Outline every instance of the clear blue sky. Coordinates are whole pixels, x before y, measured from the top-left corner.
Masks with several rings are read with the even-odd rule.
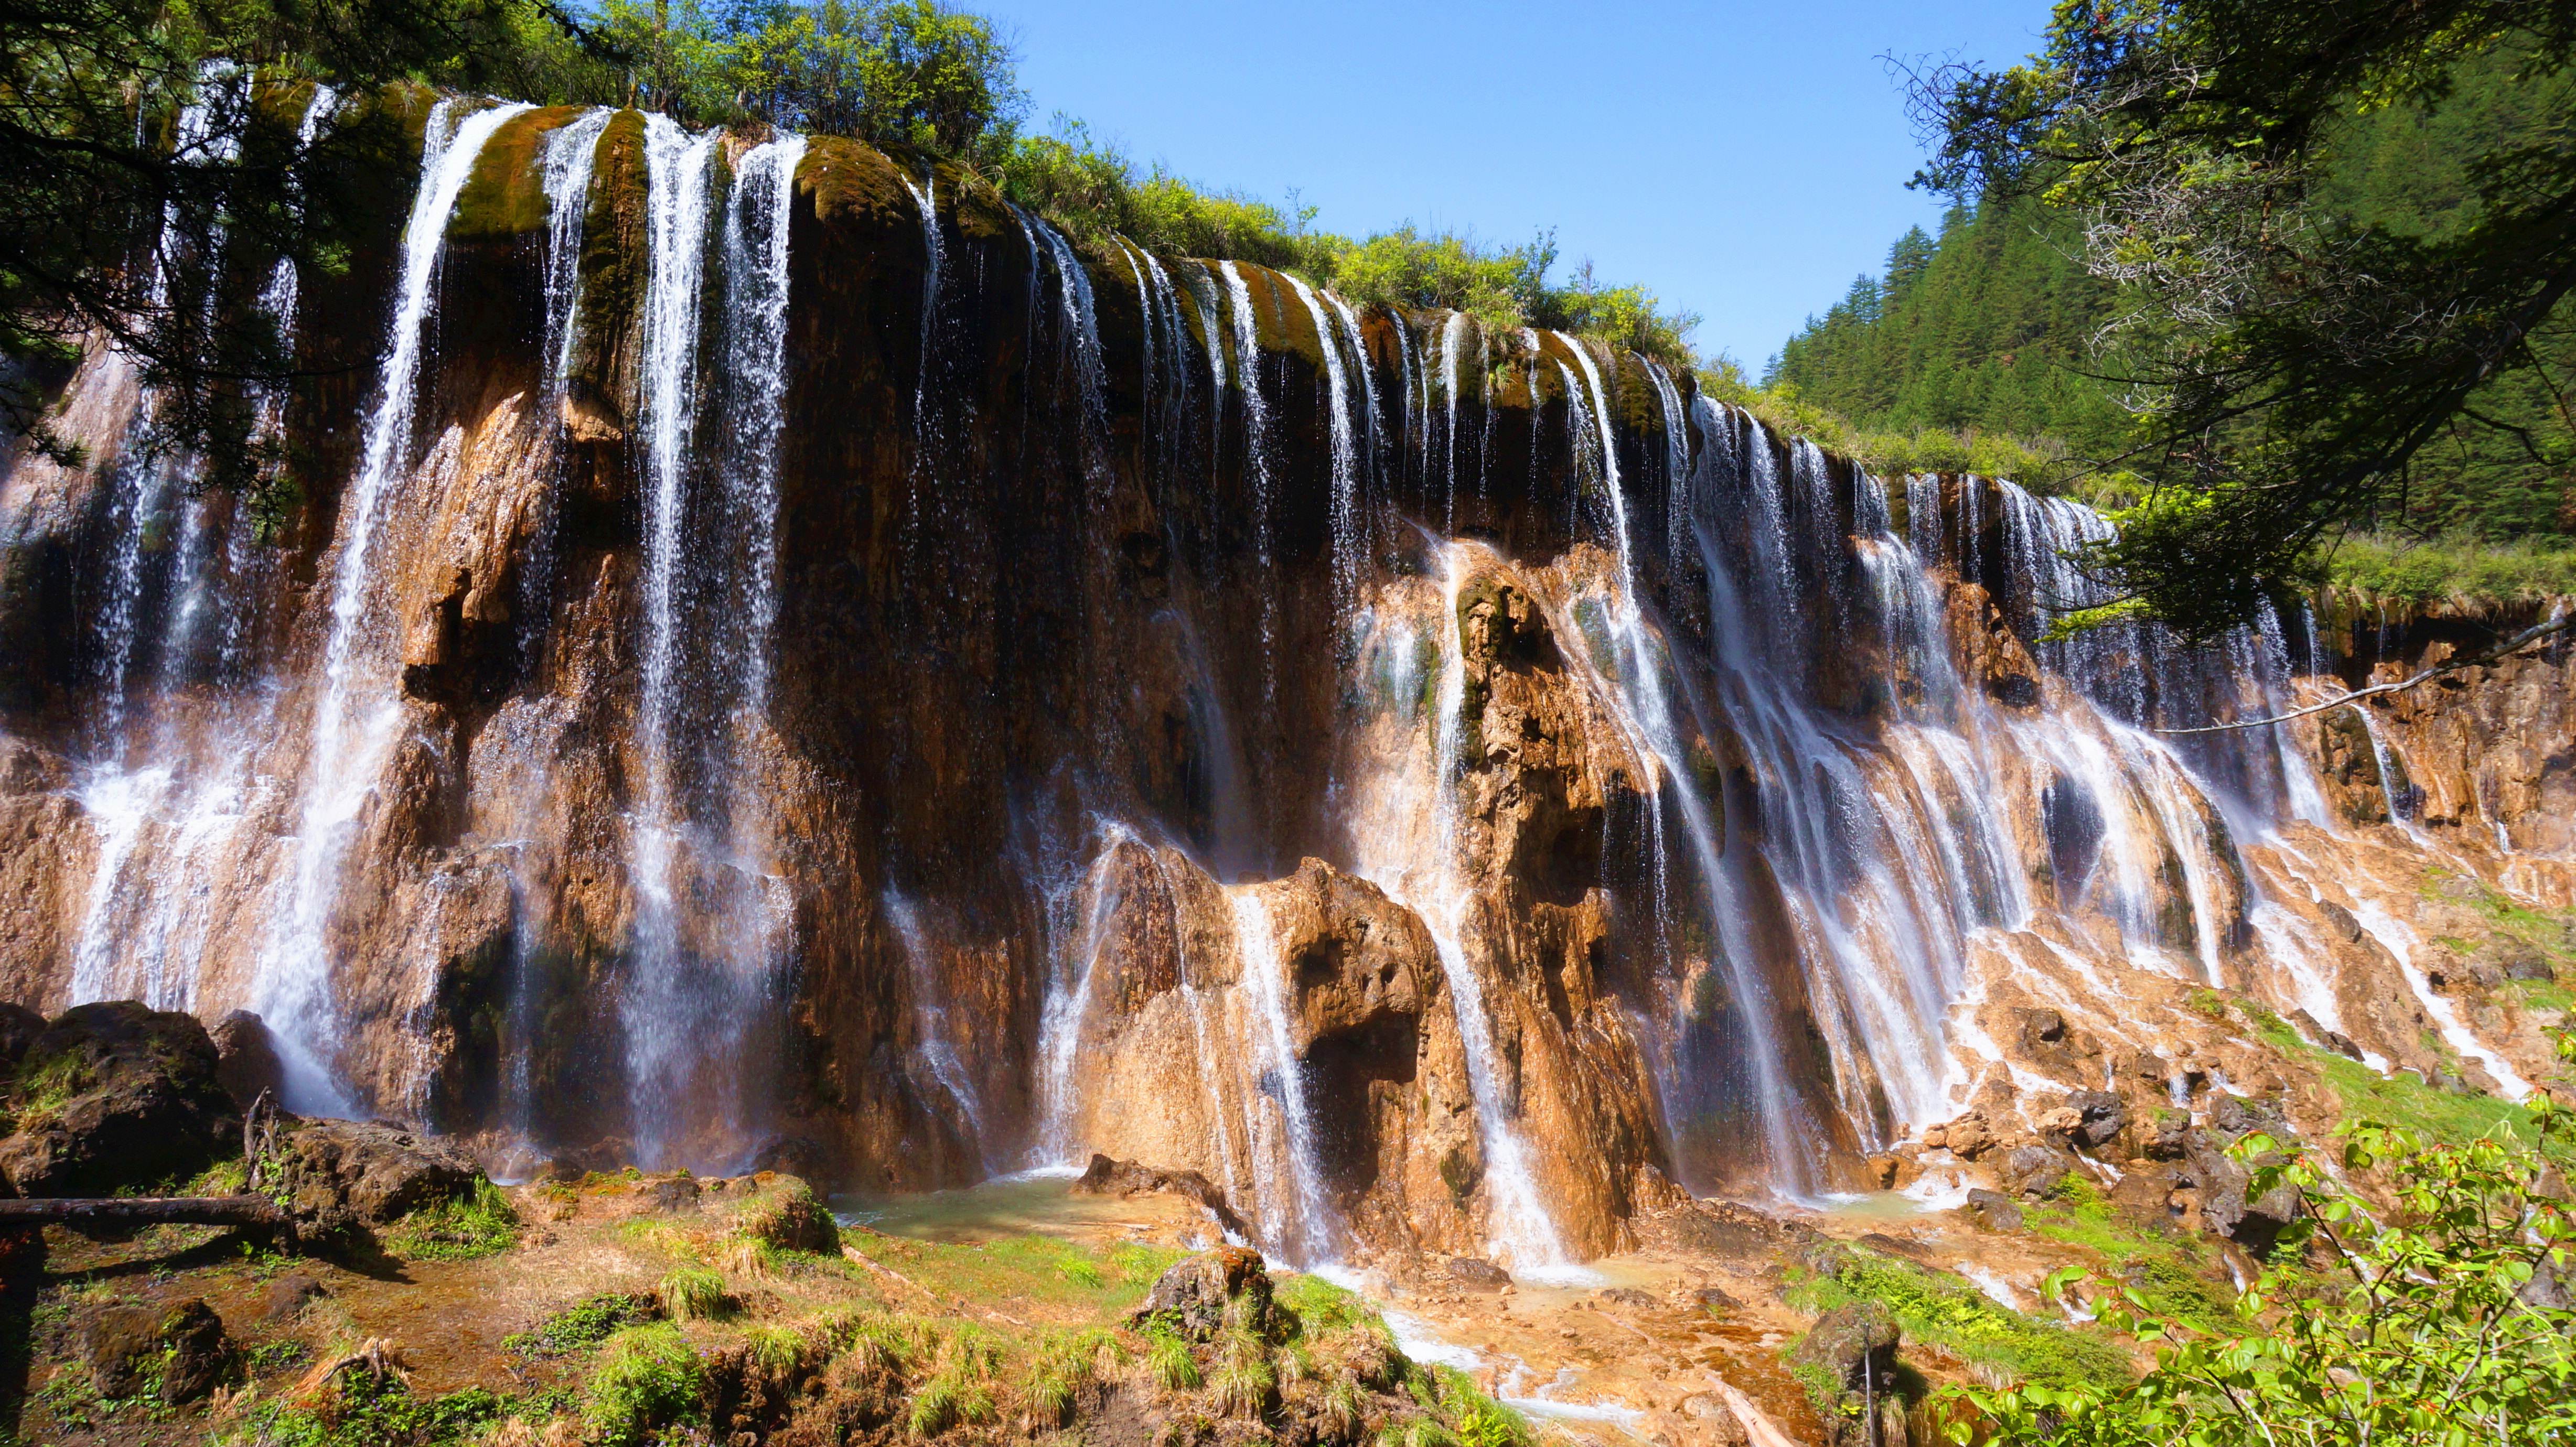
[[[1899,86],[1878,57],[1932,54],[2003,64],[2036,48],[2048,0],[1787,0],[1703,5],[1636,0],[1544,4],[1242,3],[1226,0],[965,0],[1015,35],[1036,127],[1059,111],[1089,121],[1095,135],[1200,183],[1281,201],[1296,187],[1322,228],[1360,235],[1409,221],[1514,243],[1552,224],[1567,266],[1589,257],[1605,281],[1641,283],[1705,318],[1694,339],[1703,351],[1727,350],[1756,372],[1809,313],[1823,311],[1910,224],[1937,220],[1939,200],[1903,187],[1919,159]]]

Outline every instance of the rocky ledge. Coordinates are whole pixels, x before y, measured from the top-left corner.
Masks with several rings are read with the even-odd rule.
[[[1387,1254],[1356,1276],[1285,1271],[1244,1244],[1245,1222],[1202,1174],[1098,1156],[1079,1180],[1001,1181],[968,1191],[845,1202],[837,1215],[797,1176],[558,1170],[535,1182],[495,1184],[455,1142],[381,1123],[280,1118],[264,1106],[255,1020],[226,1020],[220,1044],[191,1018],[116,1002],[42,1019],[4,1012],[7,1216],[82,1203],[259,1199],[277,1214],[265,1223],[0,1219],[0,1338],[10,1350],[0,1407],[19,1440],[72,1444],[724,1444],[997,1443],[1058,1434],[1161,1447],[1460,1441],[1495,1444],[1627,1434],[1660,1446],[1938,1442],[1941,1384],[1969,1380],[2091,1381],[2139,1369],[2146,1349],[2086,1324],[2104,1292],[2128,1292],[2176,1320],[2217,1320],[2292,1206],[2251,1188],[2248,1166],[2361,1111],[2447,1134],[2486,1128],[2508,1109],[2461,1086],[2380,1076],[2322,1050],[2262,1095],[2186,1084],[2179,1105],[2151,1111],[2114,1091],[2071,1092],[2049,1103],[1997,1094],[1873,1163],[1891,1189],[1835,1212],[1695,1199],[1647,1170],[1633,1248],[1574,1273],[1514,1272],[1474,1254]],[[2086,1058],[2082,1033],[2042,1017],[2017,1039],[2030,1076],[2053,1049]]]

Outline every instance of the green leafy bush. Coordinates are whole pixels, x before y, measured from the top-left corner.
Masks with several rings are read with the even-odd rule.
[[[2408,1130],[2359,1121],[2341,1131],[2344,1171],[2376,1174],[2392,1187],[2392,1206],[2378,1210],[2309,1158],[2256,1133],[2232,1148],[2251,1170],[2250,1193],[2293,1184],[2301,1204],[2281,1250],[2236,1306],[2250,1325],[2227,1333],[2204,1333],[2165,1315],[2133,1287],[2102,1315],[2105,1323],[2159,1345],[2156,1365],[2141,1381],[2053,1381],[1957,1392],[1975,1412],[1949,1425],[1951,1440],[2076,1447],[2249,1447],[2296,1442],[2431,1447],[2561,1441],[2576,1435],[2576,1313],[2563,1308],[2565,1282],[2576,1265],[2576,1228],[2560,1171],[2576,1135],[2567,1113],[2542,1097],[2528,1110],[2531,1143],[2502,1131],[2462,1143],[2429,1143]],[[2313,1276],[2308,1259],[2332,1263]]]
[[[525,1354],[563,1354],[599,1344],[619,1330],[651,1319],[651,1302],[626,1293],[600,1293],[585,1298],[549,1316],[534,1331],[514,1334],[504,1339],[504,1348]]]
[[[1970,1361],[2021,1379],[2057,1385],[2124,1379],[2130,1375],[2127,1359],[2117,1348],[2095,1336],[2055,1323],[2035,1320],[1996,1302],[1963,1280],[1852,1246],[1836,1249],[1819,1270],[1793,1285],[1789,1300],[1803,1310],[1821,1312],[1858,1301],[1873,1300],[1887,1306],[1908,1338],[1945,1348]]]

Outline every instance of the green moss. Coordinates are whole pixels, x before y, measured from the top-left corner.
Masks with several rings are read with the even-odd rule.
[[[377,1382],[362,1375],[345,1377],[325,1404],[300,1404],[281,1399],[255,1401],[245,1417],[212,1439],[223,1447],[415,1447],[457,1447],[482,1442],[513,1411],[514,1400],[479,1387],[433,1397],[414,1396],[398,1378]],[[545,1415],[550,1403],[517,1404],[530,1415]]]
[[[583,108],[566,106],[527,111],[500,126],[486,142],[457,198],[447,232],[450,243],[505,241],[545,230],[549,214],[540,155],[547,135],[581,115]]]
[[[1819,1313],[1866,1299],[1886,1306],[1909,1338],[1947,1349],[1967,1360],[2015,1378],[2054,1387],[2126,1379],[2131,1373],[2129,1359],[2106,1339],[2092,1333],[2034,1319],[1996,1303],[1967,1282],[1855,1247],[1836,1252],[1829,1272],[1807,1273],[1792,1283],[1788,1300],[1800,1309]]]
[[[2201,1238],[2184,1233],[2167,1222],[2139,1223],[2121,1217],[2088,1179],[2071,1174],[2044,1201],[2026,1211],[2026,1224],[2034,1234],[2088,1251],[2100,1258],[2107,1286],[2137,1291],[2154,1313],[2201,1331],[2212,1331],[2233,1316],[2232,1298],[2213,1277],[2222,1267]]]
[[[648,279],[649,259],[645,223],[648,176],[644,151],[645,127],[642,113],[628,109],[613,116],[598,140],[582,236],[573,346],[567,382],[574,399],[614,417],[622,414],[617,359],[638,311]]]

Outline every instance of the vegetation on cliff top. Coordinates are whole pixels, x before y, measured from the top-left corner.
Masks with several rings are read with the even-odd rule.
[[[2087,549],[2090,566],[2186,633],[2207,634],[2247,618],[2263,596],[2312,577],[2317,549],[2351,530],[2474,526],[2494,537],[2576,528],[2567,481],[2576,441],[2558,371],[2571,354],[2560,307],[2576,272],[2576,10],[2502,0],[2285,7],[2260,0],[2065,0],[2041,55],[2002,72],[1946,67],[1925,80],[1922,100],[1940,145],[1919,182],[1977,202],[2004,228],[2046,206],[2096,288],[2069,280],[2070,315],[2101,306],[2093,364],[2115,378],[2135,421],[2105,464],[2136,473],[2143,488],[2118,537]]]

